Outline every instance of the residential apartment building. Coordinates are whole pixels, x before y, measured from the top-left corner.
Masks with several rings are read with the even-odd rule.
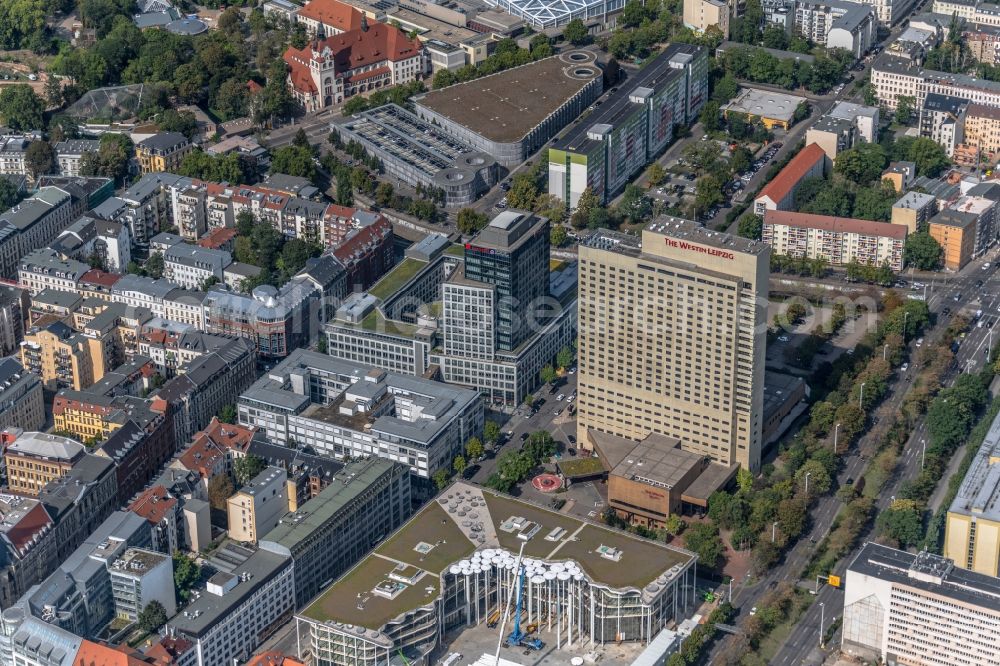
[[[77,220],[60,233],[58,238],[48,246],[64,258],[71,258],[87,263],[95,260],[106,270],[115,273],[124,273],[131,259],[132,240],[127,225],[88,216],[84,216]]]
[[[857,140],[855,124],[850,120],[827,115],[820,118],[807,130],[805,140],[807,145],[815,144],[821,147],[826,155],[831,161],[836,159],[837,155],[842,151],[852,148]]]
[[[970,20],[974,17],[979,0],[933,0],[931,11],[936,14],[942,14],[950,17],[954,15],[961,19]]]
[[[4,574],[0,580],[0,606],[6,609],[13,605],[24,592],[39,581],[57,565],[52,537],[54,521],[42,503],[36,499],[9,494],[0,495],[0,532],[3,536],[0,545],[4,555],[4,564],[0,571]],[[0,635],[0,651],[3,644]]]
[[[151,410],[144,412],[138,420],[129,418],[122,426],[110,434],[104,442],[94,449],[94,454],[108,458],[115,462],[118,486],[123,497],[132,497],[143,490],[175,452],[178,444],[175,439],[172,415],[161,406],[159,410]]]
[[[914,63],[901,59],[884,55],[877,58],[871,69],[871,81],[880,104],[891,110],[895,110],[900,97],[912,97],[914,109],[922,108],[927,95],[934,93],[967,99],[971,102],[990,107],[1000,106],[1000,83],[961,74],[951,74],[922,68]]]
[[[430,71],[428,54],[418,38],[410,38],[400,28],[384,23],[369,24],[363,15],[359,27],[342,33],[314,40],[301,49],[290,47],[284,54],[284,60],[289,67],[288,84],[293,97],[308,113],[339,104],[353,95],[422,79]]]
[[[931,139],[943,147],[949,157],[954,157],[956,149],[965,142],[965,133],[966,116],[969,103],[967,99],[932,93],[926,96],[920,111],[919,127],[921,136]]]
[[[868,106],[842,101],[838,101],[826,115],[832,117],[849,120],[854,123],[859,140],[870,143],[877,143],[880,126],[880,109],[876,106]]]
[[[100,140],[79,139],[57,142],[53,148],[59,174],[66,176],[79,176],[83,159],[88,153],[96,154],[100,147]]]
[[[1000,511],[998,503],[1000,494],[1000,417],[994,419],[969,468],[947,513],[943,553],[957,567],[992,577],[1000,576]]]
[[[703,454],[724,465],[739,465],[754,472],[760,465],[766,312],[759,306],[768,289],[769,249],[766,244],[711,232],[690,221],[660,216],[644,229],[641,238],[605,231],[593,235],[580,245],[577,437],[584,447],[590,430],[639,441],[653,432],[680,439],[683,450]]]
[[[377,457],[350,462],[332,478],[329,485],[299,509],[287,514],[278,525],[261,538],[260,547],[292,558],[295,566],[295,605],[301,607],[321,592],[325,583],[338,578],[365,555],[373,545],[402,525],[411,513],[410,474],[405,466]]]
[[[162,132],[138,142],[135,147],[135,152],[142,174],[149,174],[157,172],[174,172],[178,170],[184,157],[193,150],[193,146],[183,134],[176,132]]]
[[[40,133],[37,135],[33,134],[19,135],[0,135],[0,173],[5,174],[25,175],[27,172],[25,156],[27,149],[31,142],[42,139]]]
[[[55,389],[65,387],[81,390],[90,386],[102,377],[107,364],[104,347],[99,340],[95,340],[75,331],[59,320],[41,328],[31,328],[20,345],[20,362],[25,369],[39,377],[48,388]]]
[[[179,243],[164,251],[164,269],[163,278],[183,288],[190,290],[204,289],[212,281],[221,283],[225,281],[225,270],[233,263],[231,254],[226,251],[209,249],[183,243]]]
[[[730,8],[728,3],[720,0],[685,0],[683,4],[683,19],[686,26],[703,33],[709,26],[716,26],[722,33],[724,38],[728,38],[729,32]]]
[[[311,283],[300,278],[295,278],[279,289],[269,285],[257,286],[250,295],[234,293],[214,288],[207,293],[204,300],[205,332],[245,338],[255,347],[258,355],[269,358],[283,358],[296,348],[306,346],[319,329],[316,307],[320,294]]]
[[[90,266],[74,259],[62,259],[53,249],[43,248],[24,254],[17,265],[17,275],[18,285],[33,296],[38,294],[46,289],[52,289],[65,292],[77,292],[80,279],[90,270]]]
[[[351,218],[353,226],[332,249],[330,253],[345,270],[345,284],[348,291],[366,290],[390,270],[395,260],[395,253],[391,223],[383,215],[362,211],[355,211]]]
[[[797,0],[795,4],[794,25],[794,32],[817,43],[824,44],[828,48],[844,48],[858,60],[869,51],[875,40],[876,18],[872,5],[837,0]]]
[[[914,554],[867,542],[848,567],[845,579],[841,649],[847,654],[867,660],[892,660],[903,666],[931,664],[946,666],[1000,662],[1000,646],[995,639],[1000,626],[1000,579],[956,568],[952,560],[925,552]]]
[[[240,425],[259,427],[273,443],[286,443],[290,440],[337,459],[373,455],[400,462],[423,479],[430,479],[437,470],[448,467],[470,437],[478,435],[483,425],[483,407],[478,393],[426,379],[394,374],[297,348],[283,361],[241,395],[238,402]]]
[[[937,199],[933,195],[914,191],[910,191],[903,195],[893,206],[891,214],[891,224],[906,226],[909,235],[920,231],[926,231],[929,221],[938,211]]]
[[[966,25],[962,31],[962,36],[970,54],[977,62],[992,65],[1000,64],[1000,27],[975,23]]]
[[[43,427],[46,420],[43,399],[42,382],[38,375],[25,371],[24,366],[14,357],[0,358],[0,430],[15,428],[27,431],[36,431]]]
[[[284,469],[273,467],[266,467],[263,471],[241,488],[227,500],[228,529],[230,537],[236,541],[255,543],[278,525],[280,520],[289,510],[287,491],[287,475]]]
[[[20,258],[32,251],[46,246],[52,241],[75,219],[74,215],[77,209],[69,192],[55,187],[42,187],[32,196],[4,212],[0,213],[0,277],[11,279],[16,277]]]
[[[586,119],[570,129],[549,148],[549,193],[563,201],[571,211],[576,208],[580,195],[589,187],[602,201],[609,201],[673,139],[675,126],[691,124],[708,98],[708,50],[698,46],[674,43],[652,59],[637,74],[618,86],[618,90],[603,107],[597,108]]]
[[[0,353],[4,356],[15,355],[18,351],[20,342],[23,338],[29,315],[31,301],[27,291],[14,286],[0,285]]]
[[[210,579],[197,598],[182,611],[169,620],[166,628],[167,634],[185,638],[194,644],[195,666],[229,666],[235,662],[244,662],[250,659],[259,645],[292,618],[295,606],[294,565],[291,558],[261,549],[247,557],[231,550],[225,550],[223,554],[237,562],[230,571],[221,571]]]
[[[960,270],[972,259],[976,251],[977,217],[973,214],[948,208],[941,211],[928,221],[928,233],[942,246],[944,265],[946,269],[955,271]]]
[[[974,165],[985,164],[993,164],[1000,155],[1000,108],[992,107],[977,103],[970,103],[967,108],[964,126],[964,137],[962,149],[955,159]]]
[[[796,257],[823,258],[832,265],[840,266],[855,262],[864,265],[880,266],[887,263],[896,274],[903,269],[903,251],[907,230],[902,226],[849,218],[843,218],[785,211],[767,211],[764,217],[762,241],[771,247],[774,254]]]
[[[809,178],[823,178],[828,168],[829,160],[823,148],[817,144],[811,143],[797,153],[779,173],[760,190],[754,202],[754,214],[762,216],[769,210],[791,210],[794,206],[795,194],[803,181]]]
[[[37,496],[45,485],[68,474],[85,455],[85,448],[79,442],[69,438],[40,432],[29,432],[13,429],[0,434],[4,447],[4,465],[7,471],[7,486],[12,492],[29,496]]]

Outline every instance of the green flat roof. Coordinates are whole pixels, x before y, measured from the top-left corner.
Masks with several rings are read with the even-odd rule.
[[[575,560],[594,582],[616,588],[641,588],[674,565],[688,563],[694,556],[685,551],[595,524],[463,482],[457,482],[443,492],[445,497],[470,491],[475,498],[480,492],[486,506],[472,509],[477,518],[450,513],[435,499],[302,611],[300,616],[320,622],[332,622],[379,630],[396,617],[433,603],[441,592],[440,574],[453,564],[471,555],[478,548],[465,534],[458,523],[472,519],[484,523],[487,539],[482,548],[501,547],[516,554],[523,542],[526,556],[552,561]],[[416,567],[424,572],[421,578],[390,599],[375,594],[371,591],[401,564],[408,577]],[[515,533],[500,530],[501,524],[515,516],[537,523],[541,529],[525,543]],[[621,559],[617,562],[604,558],[596,552],[601,545],[621,550]],[[545,538],[557,527],[565,530],[556,541],[550,541]],[[415,548],[422,543],[433,547],[422,553]]]
[[[454,243],[444,250],[444,253],[453,256],[460,257],[464,257],[464,246],[458,243]]]
[[[360,327],[365,330],[383,332],[389,334],[393,334],[411,338],[415,336],[418,327],[407,323],[394,320],[387,320],[376,307],[361,321]]]
[[[427,262],[407,257],[369,289],[369,293],[383,301],[393,295],[422,269],[427,266]]]
[[[570,477],[589,476],[601,473],[605,471],[604,467],[599,458],[579,458],[575,459],[559,460],[558,465],[559,469],[565,476]]]

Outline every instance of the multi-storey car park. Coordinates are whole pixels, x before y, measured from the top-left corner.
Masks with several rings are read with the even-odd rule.
[[[296,617],[299,654],[308,654],[317,666],[371,666],[394,663],[399,654],[411,664],[428,664],[446,632],[497,622],[516,594],[517,557],[523,545],[525,575],[523,625],[536,625],[539,636],[557,649],[583,644],[600,645],[625,641],[647,643],[671,620],[680,619],[694,602],[696,555],[460,482],[454,484],[313,601]]]
[[[388,104],[331,124],[331,128],[345,143],[354,140],[361,144],[369,154],[376,156],[382,163],[387,173],[410,184],[444,190],[446,207],[470,204],[497,182],[497,165],[495,159],[488,154],[481,152],[395,104]]]
[[[602,94],[602,72],[596,65],[596,54],[589,51],[571,51],[477,79],[429,92],[414,101],[417,115],[472,146],[495,157],[500,164],[508,167],[520,164],[584,111]]]

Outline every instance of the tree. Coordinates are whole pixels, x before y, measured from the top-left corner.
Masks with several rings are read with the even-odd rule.
[[[741,237],[759,241],[762,237],[763,219],[761,216],[748,213],[739,218],[737,233]]]
[[[633,183],[629,183],[624,189],[617,209],[620,216],[627,218],[633,223],[638,223],[650,217],[652,213],[652,203],[650,199],[642,189]]]
[[[641,0],[629,0],[626,4],[619,19],[624,26],[629,27],[638,27],[647,17],[647,11]]]
[[[893,145],[893,156],[897,159],[915,162],[917,169],[917,175],[932,177],[936,177],[952,163],[942,147],[932,139],[925,137],[900,137]]]
[[[164,260],[162,252],[156,251],[151,254],[146,262],[144,270],[148,276],[157,279],[162,277],[164,269]]]
[[[675,536],[681,534],[686,527],[686,523],[676,514],[670,514],[667,518],[664,524],[664,530],[669,534]]]
[[[21,200],[21,194],[9,180],[5,179],[0,179],[0,212],[5,211],[13,206]]]
[[[555,380],[557,375],[555,370],[551,364],[547,364],[541,369],[540,373],[540,377],[541,381],[545,384],[552,384]]]
[[[484,447],[481,441],[477,437],[473,437],[466,443],[465,452],[468,460],[475,460],[481,457],[484,453]]]
[[[876,524],[880,533],[897,542],[900,548],[905,549],[917,545],[923,541],[924,534],[923,513],[921,506],[917,501],[910,499],[895,499],[886,511],[881,512],[877,519]]]
[[[523,173],[519,173],[512,178],[511,189],[507,192],[508,205],[512,208],[527,210],[532,210],[535,200],[539,193],[537,184],[530,174]]]
[[[51,73],[47,73],[44,89],[44,93],[46,102],[49,107],[58,107],[62,106],[63,102],[62,86],[58,77]]]
[[[224,11],[218,18],[217,25],[219,30],[226,33],[234,33],[239,34],[241,30],[242,16],[241,12],[237,7],[231,6]]]
[[[388,207],[392,204],[394,195],[394,189],[391,183],[384,182],[380,182],[376,188],[375,197],[376,202],[379,206]]]
[[[138,616],[138,626],[144,631],[151,634],[157,632],[168,620],[167,614],[165,609],[159,601],[153,600],[144,607]]]
[[[736,479],[738,487],[741,493],[749,494],[753,488],[754,480],[753,473],[742,467],[737,472]]]
[[[488,220],[486,215],[477,211],[472,208],[463,208],[457,213],[456,220],[457,227],[460,233],[471,236],[475,234],[487,224]]]
[[[581,194],[577,204],[577,207],[570,219],[571,224],[577,229],[581,229],[588,226],[590,215],[592,211],[598,209],[601,205],[601,201],[594,192],[591,187],[587,186]]]
[[[448,485],[450,478],[447,470],[443,468],[436,471],[432,478],[432,479],[437,489],[442,490]]]
[[[711,207],[722,202],[724,199],[722,192],[722,184],[716,176],[710,174],[699,178],[696,184],[695,205],[699,212],[706,210]]]
[[[230,424],[235,424],[238,416],[236,406],[230,403],[223,406],[219,414],[219,418],[220,422]]]
[[[261,457],[251,454],[247,454],[236,459],[233,464],[233,471],[236,481],[240,486],[244,486],[252,481],[255,477],[266,469],[267,465],[266,461]]]
[[[436,90],[452,85],[458,81],[458,80],[455,74],[449,70],[445,69],[441,69],[436,72],[432,80],[432,88]]]
[[[453,461],[453,467],[456,473],[460,475],[464,472],[467,466],[466,459],[461,455],[457,455]]]
[[[565,39],[575,46],[586,44],[590,38],[588,29],[581,19],[577,18],[569,22],[564,28],[563,35]]]
[[[863,143],[853,148],[842,151],[838,154],[835,160],[834,170],[855,183],[863,185],[879,179],[886,165],[886,156],[882,147],[878,144]]]
[[[938,242],[928,232],[917,232],[907,236],[904,247],[904,259],[907,264],[921,270],[937,270],[942,266],[943,249]]]
[[[557,247],[560,247],[565,244],[568,239],[568,233],[563,225],[559,224],[551,226],[550,233],[550,245]]]
[[[25,48],[42,49],[45,35],[47,9],[44,0],[8,0],[0,4],[0,48],[7,50]]]
[[[685,547],[698,555],[699,563],[710,569],[718,568],[724,552],[724,546],[719,535],[719,530],[715,525],[704,523],[694,523],[686,529],[684,539]]]
[[[875,86],[870,82],[865,85],[863,92],[863,101],[866,106],[878,106],[878,101],[877,92]]]
[[[566,369],[570,367],[574,360],[574,355],[572,350],[569,346],[565,346],[557,353],[556,360],[557,366],[562,369]]]
[[[164,132],[177,132],[183,134],[190,139],[194,137],[198,129],[196,120],[193,112],[187,111],[177,111],[174,109],[166,109],[160,115],[157,121],[157,127]]]
[[[232,481],[227,474],[217,474],[210,479],[208,486],[208,494],[211,507],[218,510],[225,510],[227,506],[227,501],[235,492],[235,488]]]
[[[702,108],[699,115],[699,121],[703,124],[703,129],[707,132],[713,132],[719,130],[721,126],[720,106],[718,102],[710,99]]]
[[[829,473],[825,467],[815,460],[809,459],[796,472],[795,477],[797,485],[805,492],[806,484],[806,477],[808,474],[808,488],[811,496],[822,495],[829,491],[831,485],[831,481]]]
[[[311,150],[300,146],[291,145],[282,147],[272,152],[270,173],[281,173],[313,180],[316,174]]]
[[[172,558],[174,583],[175,590],[177,598],[181,601],[186,601],[189,597],[189,592],[194,585],[197,584],[201,577],[201,568],[194,559],[187,556],[179,551],[175,551]]]
[[[895,116],[896,122],[904,125],[909,123],[914,112],[915,106],[915,99],[911,96],[900,95],[896,97],[897,106]]]
[[[37,181],[39,176],[52,173],[55,159],[54,151],[48,142],[38,140],[29,144],[25,154],[25,165],[33,181]]]
[[[44,104],[31,87],[26,84],[16,84],[1,87],[0,92],[0,117],[5,125],[16,131],[42,130],[43,124]]]
[[[650,167],[648,171],[648,179],[651,186],[658,186],[667,178],[667,173],[663,166],[658,162],[654,162]]]
[[[500,426],[494,420],[486,420],[484,426],[484,439],[491,444],[499,441],[501,434]]]

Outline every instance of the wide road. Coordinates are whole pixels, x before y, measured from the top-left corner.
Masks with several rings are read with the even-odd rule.
[[[987,360],[993,339],[991,324],[1000,320],[1000,276],[995,263],[997,250],[993,250],[988,257],[972,262],[952,281],[929,294],[928,305],[938,318],[937,324],[924,335],[929,344],[943,333],[953,317],[960,312],[971,313],[982,308],[982,327],[975,322],[956,353],[956,369],[945,383],[952,384],[958,372],[979,370]],[[825,654],[818,650],[821,619],[827,624],[843,614],[843,590],[822,586],[813,605],[808,609],[771,662],[783,666],[822,663]],[[903,483],[916,477],[921,470],[924,447],[927,437],[924,419],[920,418],[904,447],[896,470],[876,501],[876,515],[887,508]],[[879,418],[887,417],[899,408],[915,372],[910,369],[894,386],[892,395],[878,411]],[[840,503],[832,497],[825,497],[814,515],[814,521],[826,523],[828,504],[833,503],[839,509]],[[857,548],[834,569],[842,575],[870,534],[861,539]],[[853,461],[847,465],[853,473],[847,475],[857,479],[861,469]],[[947,474],[939,482],[938,491],[947,487]],[[982,270],[982,264],[987,260],[992,260],[990,270]],[[934,494],[939,504],[944,494],[939,492]],[[788,573],[796,575],[799,570],[791,568]],[[942,312],[947,308],[951,311],[947,316]],[[845,472],[838,478],[843,483]],[[982,287],[975,286],[983,280]],[[932,503],[931,510],[938,508]]]

